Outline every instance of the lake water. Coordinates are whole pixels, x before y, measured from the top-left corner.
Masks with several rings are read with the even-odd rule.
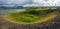
[[[20,12],[24,12],[26,10],[24,9],[13,9],[11,10],[0,10],[0,14],[6,14],[11,13]]]

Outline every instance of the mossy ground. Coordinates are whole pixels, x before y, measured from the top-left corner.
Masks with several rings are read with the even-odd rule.
[[[51,10],[47,9],[44,8],[46,10],[42,10],[38,8],[27,8],[29,9],[25,9],[28,11],[22,12],[12,13],[4,15],[4,16],[6,19],[7,20],[11,22],[22,24],[31,24],[40,22],[44,22],[53,18],[57,16],[56,9]],[[37,10],[38,9],[38,12]],[[43,9],[43,8],[42,8],[42,9]]]
[[[40,16],[28,14],[19,13],[7,14],[4,16],[6,19],[6,20],[17,23],[22,24],[31,24],[35,23],[42,22],[49,20],[57,16],[56,12],[52,12],[52,13],[44,15],[45,16]]]

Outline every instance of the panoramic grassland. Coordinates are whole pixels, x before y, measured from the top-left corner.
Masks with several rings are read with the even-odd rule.
[[[60,9],[58,8],[45,8],[42,10],[41,11],[42,8],[39,8],[38,11],[35,7],[34,9],[32,8],[24,8],[27,10],[24,12],[19,12],[7,14],[3,15],[5,14],[1,14],[0,17],[0,29],[59,29],[60,27],[59,28],[60,24]],[[36,20],[35,18],[36,16]],[[7,10],[8,10],[8,9],[7,8]],[[20,8],[20,10],[21,10],[21,9]],[[47,10],[46,11],[46,9],[47,9]],[[23,14],[23,15],[22,16],[22,14]],[[30,18],[31,18],[31,19],[30,20]],[[22,21],[22,19],[23,19],[23,20]],[[33,20],[33,21],[32,22],[32,20]],[[36,24],[35,25],[35,23],[36,23]]]
[[[43,22],[44,22],[53,18],[57,16],[57,12],[56,14],[57,9],[60,9],[58,8],[45,8],[41,7],[43,8],[39,7],[32,7],[28,8],[25,8],[26,11],[22,12],[11,13],[9,14],[5,14],[5,16],[4,16],[6,20],[7,20],[14,23],[23,24],[30,24],[39,23],[40,21],[40,23]]]

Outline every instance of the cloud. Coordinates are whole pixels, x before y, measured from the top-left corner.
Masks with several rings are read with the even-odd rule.
[[[24,4],[29,4],[27,5],[31,4],[30,5],[34,4],[35,7],[35,4],[42,6],[60,6],[60,0],[0,0],[0,4],[21,4],[19,5]]]
[[[0,2],[2,2],[6,4],[20,4],[29,3],[33,0],[0,0]]]
[[[39,4],[43,4],[43,6],[56,6],[60,5],[60,0],[33,0],[34,3]]]
[[[27,4],[23,5],[23,7],[39,7],[41,5],[35,4]]]

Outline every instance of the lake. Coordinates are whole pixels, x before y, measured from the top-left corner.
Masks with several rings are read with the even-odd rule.
[[[26,10],[24,9],[12,9],[10,10],[0,10],[0,14],[6,14],[11,13],[20,12],[24,12]]]

